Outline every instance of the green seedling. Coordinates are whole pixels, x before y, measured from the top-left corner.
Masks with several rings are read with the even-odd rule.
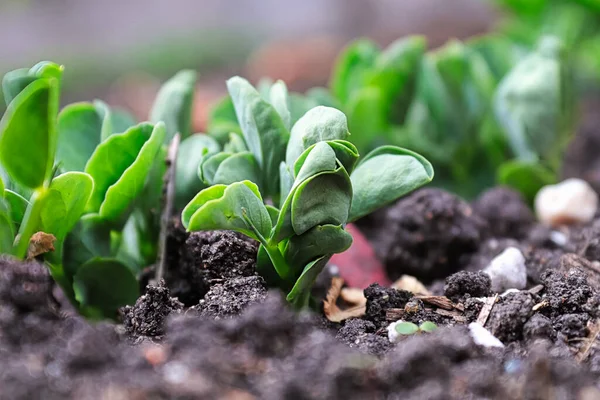
[[[410,335],[424,333],[430,333],[434,331],[438,328],[437,325],[429,321],[424,321],[421,325],[417,325],[413,323],[409,322],[401,322],[395,325],[396,332],[402,335]]]
[[[298,308],[308,305],[312,284],[333,253],[346,251],[353,239],[343,228],[346,224],[364,216],[428,182],[433,178],[433,170],[428,161],[416,153],[393,146],[379,147],[360,160],[355,146],[350,142],[346,117],[340,110],[320,105],[310,110],[291,126],[287,89],[281,81],[271,86],[268,100],[244,79],[235,76],[226,83],[242,135],[233,133],[222,151],[216,153],[204,148],[198,169],[200,177],[208,187],[200,192],[183,210],[182,221],[188,231],[227,229],[237,231],[258,241],[260,245],[256,268],[269,284],[282,288],[287,294],[287,299]]]
[[[152,123],[138,123],[124,111],[111,109],[102,102],[71,104],[59,112],[60,83],[63,67],[49,62],[42,62],[30,69],[22,69],[7,73],[1,84],[8,107],[0,123],[0,253],[11,254],[18,258],[26,258],[32,234],[42,232],[55,236],[54,251],[45,254],[44,259],[53,277],[81,313],[92,318],[113,318],[119,306],[134,303],[139,293],[136,276],[142,267],[156,260],[156,233],[147,221],[154,221],[161,207],[162,173],[166,168],[162,157],[168,142],[177,132],[188,136],[195,74],[189,71],[181,72],[163,86],[152,111]],[[149,255],[142,254],[145,248],[150,248]]]

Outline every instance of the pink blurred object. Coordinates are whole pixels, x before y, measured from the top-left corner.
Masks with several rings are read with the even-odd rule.
[[[377,258],[373,249],[368,241],[362,233],[353,224],[347,224],[346,229],[353,237],[353,242],[350,248],[343,253],[335,254],[332,258],[330,262],[339,268],[339,274],[348,286],[363,289],[373,283],[378,283],[384,286],[390,286],[392,282],[387,277],[383,265]]]

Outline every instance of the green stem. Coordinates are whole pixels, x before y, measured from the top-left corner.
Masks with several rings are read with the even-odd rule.
[[[43,187],[34,191],[22,221],[14,246],[14,255],[22,260],[26,257],[30,239],[35,232],[35,230],[38,225],[40,214],[43,204],[43,199],[46,193],[46,189]]]
[[[252,231],[255,235],[257,240],[262,244],[265,250],[269,256],[277,273],[283,280],[288,280],[290,273],[290,268],[288,264],[279,250],[277,244],[269,240],[265,239],[263,235],[258,231],[254,225],[246,215],[246,210],[242,208],[243,213],[243,217]]]

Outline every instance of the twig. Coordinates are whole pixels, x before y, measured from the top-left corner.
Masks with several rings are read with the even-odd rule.
[[[169,223],[172,213],[175,193],[176,175],[176,163],[180,140],[180,135],[178,132],[173,138],[169,146],[166,160],[165,160],[167,169],[164,180],[163,205],[161,217],[160,233],[158,245],[158,255],[157,266],[155,276],[155,284],[159,282],[164,276],[167,251],[167,240]]]
[[[413,297],[418,299],[428,304],[444,309],[448,310],[452,310],[456,309],[460,311],[464,311],[464,307],[460,304],[454,304],[451,300],[444,296],[432,296],[418,295]]]
[[[498,296],[498,294],[496,294],[492,297],[488,297],[484,302],[484,304],[479,314],[476,322],[480,324],[481,326],[485,326],[485,325],[494,306],[497,300]]]
[[[590,329],[590,332],[588,336],[588,342],[585,346],[581,348],[576,357],[577,361],[580,363],[584,361],[588,356],[592,349],[595,342],[600,334],[600,320],[596,320]]]

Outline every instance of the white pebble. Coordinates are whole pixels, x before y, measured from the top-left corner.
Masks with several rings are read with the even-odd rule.
[[[526,272],[525,259],[520,250],[514,247],[507,247],[502,253],[495,257],[483,271],[490,277],[492,290],[496,292],[501,292],[510,289],[525,289],[527,282],[527,276]]]
[[[578,223],[585,223],[592,220],[596,212],[598,204],[598,196],[591,186],[586,182],[580,179],[572,178],[555,185],[549,185],[542,188],[537,194],[534,202],[536,215],[541,222],[551,226],[555,226]]]
[[[396,326],[405,321],[399,320],[389,324],[387,328],[388,336],[389,341],[392,343],[397,343],[402,335],[396,331]]]
[[[497,347],[502,348],[504,347],[503,343],[479,323],[473,322],[468,325],[469,330],[471,336],[476,344],[486,347]]]

